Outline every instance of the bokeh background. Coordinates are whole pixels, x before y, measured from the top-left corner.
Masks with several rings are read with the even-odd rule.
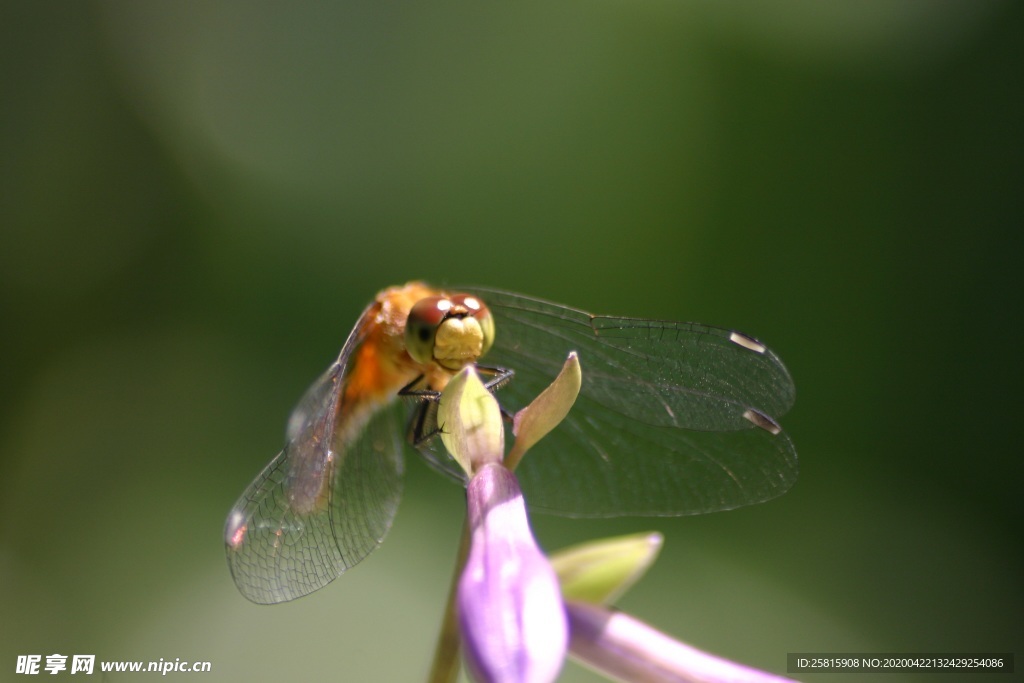
[[[617,533],[658,528],[668,540],[658,565],[619,605],[696,646],[783,674],[787,652],[1024,652],[1021,522],[1021,275],[1024,5],[996,1],[730,2],[681,1],[348,3],[108,2],[4,2],[0,18],[0,680],[13,680],[16,654],[94,654],[100,659],[211,661],[205,680],[421,681],[430,659],[461,524],[461,493],[410,456],[405,500],[383,549],[329,588],[292,604],[257,608],[236,593],[223,557],[222,522],[237,496],[280,447],[287,415],[301,393],[334,357],[361,309],[380,287],[414,278],[508,288],[599,312],[693,320],[741,329],[768,341],[787,362],[799,388],[796,409],[782,421],[799,447],[802,475],[790,493],[770,503],[700,518],[590,521],[535,517],[535,531],[546,548]],[[951,681],[925,675],[804,676],[807,681]],[[568,664],[563,681],[599,680]]]

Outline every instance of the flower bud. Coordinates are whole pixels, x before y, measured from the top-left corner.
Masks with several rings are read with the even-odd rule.
[[[568,638],[567,623],[557,578],[547,559],[538,547],[530,531],[523,497],[515,476],[501,465],[489,464],[478,469],[467,489],[468,518],[471,542],[468,558],[459,582],[457,599],[467,667],[477,683],[549,683],[557,678],[565,657]]]

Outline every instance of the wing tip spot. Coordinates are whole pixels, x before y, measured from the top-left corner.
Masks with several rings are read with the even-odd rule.
[[[244,514],[239,510],[234,510],[229,517],[225,532],[225,541],[229,548],[236,551],[245,539],[248,526],[245,520]]]
[[[751,337],[736,331],[731,331],[729,338],[730,341],[742,347],[759,354],[766,353],[767,347]]]
[[[773,435],[777,435],[782,431],[781,426],[768,416],[754,409],[747,409],[742,416],[756,426],[765,430]]]

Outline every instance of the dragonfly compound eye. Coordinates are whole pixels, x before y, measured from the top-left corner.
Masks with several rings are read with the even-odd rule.
[[[406,324],[405,333],[405,340],[407,351],[413,359],[420,363],[428,363],[433,359],[435,339],[438,329],[448,315],[452,308],[452,301],[444,297],[435,296],[422,299],[415,304],[410,311]]]

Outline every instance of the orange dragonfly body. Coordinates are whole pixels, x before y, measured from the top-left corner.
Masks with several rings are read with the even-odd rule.
[[[330,493],[330,477],[324,476],[334,459],[345,453],[360,434],[370,416],[397,397],[402,389],[418,381],[435,391],[443,390],[451,376],[466,363],[475,361],[483,351],[480,340],[471,340],[460,362],[449,359],[446,364],[435,358],[416,360],[406,350],[405,336],[409,314],[414,305],[429,298],[446,297],[443,293],[418,282],[383,290],[362,315],[352,333],[352,347],[342,363],[335,364],[337,372],[331,374],[332,389],[327,420],[312,437],[317,446],[322,440],[326,449],[317,449],[317,457],[294,459],[293,466],[300,471],[294,473],[288,493],[290,507],[306,515],[325,506]],[[321,451],[327,457],[318,457]]]
[[[458,295],[414,282],[381,291],[360,317],[335,362],[307,392],[289,419],[285,446],[245,492],[228,516],[224,537],[229,565],[240,592],[255,603],[274,603],[294,599],[324,586],[377,548],[390,527],[401,495],[403,443],[411,436],[429,464],[458,480],[462,473],[430,436],[426,411],[456,371],[485,357],[501,402],[513,411],[527,404],[554,378],[569,351],[577,351],[583,368],[583,386],[575,407],[560,427],[534,448],[517,471],[530,507],[567,515],[588,516],[697,514],[763,501],[784,492],[796,478],[796,450],[774,418],[789,409],[794,397],[792,382],[783,364],[764,344],[742,333],[695,324],[600,316],[507,292],[469,288]],[[412,429],[397,396],[414,397]]]

